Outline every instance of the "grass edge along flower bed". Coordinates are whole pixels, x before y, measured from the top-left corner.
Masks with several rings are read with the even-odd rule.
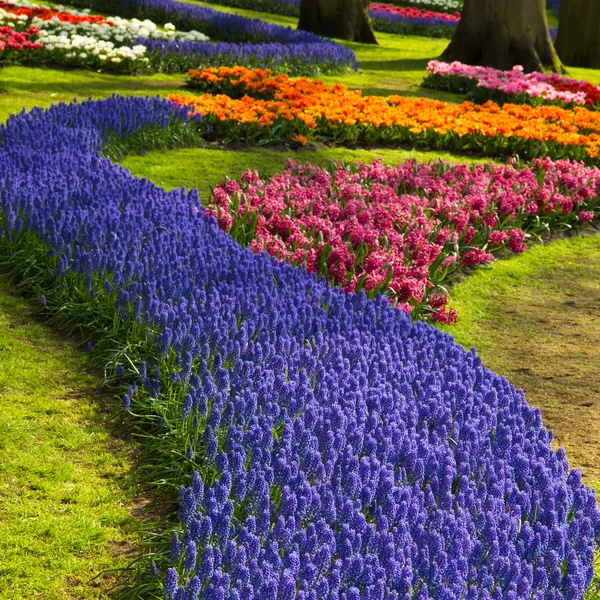
[[[395,146],[404,144],[417,147],[474,152],[487,156],[519,156],[526,159],[547,156],[553,159],[568,158],[596,164],[600,144],[600,113],[577,107],[571,111],[552,106],[505,105],[501,108],[492,102],[479,106],[466,102],[456,106],[441,101],[400,96],[363,96],[360,90],[349,90],[339,83],[329,87],[318,80],[292,79],[282,74],[275,76],[268,70],[249,70],[244,67],[190,70],[189,86],[207,93],[201,96],[171,94],[169,98],[195,112],[202,113],[205,124],[211,127],[213,135],[231,140],[307,142],[313,140],[328,141],[349,145],[357,144]]]
[[[179,526],[172,536],[169,554],[154,567],[166,600],[207,598],[364,599],[580,599],[593,577],[594,548],[600,543],[600,514],[594,493],[582,484],[578,469],[570,471],[563,449],[554,453],[540,415],[509,382],[484,368],[473,350],[466,352],[449,336],[392,308],[382,296],[370,301],[362,294],[345,294],[304,271],[243,249],[202,213],[196,193],[179,189],[168,193],[99,156],[109,138],[126,138],[145,128],[188,123],[187,111],[166,100],[114,97],[109,100],[53,107],[11,117],[0,129],[0,208],[2,212],[2,253],[21,287],[39,295],[48,315],[65,325],[84,328],[93,336],[96,356],[104,361],[108,374],[126,390],[123,405],[150,447],[155,479],[180,492]]]

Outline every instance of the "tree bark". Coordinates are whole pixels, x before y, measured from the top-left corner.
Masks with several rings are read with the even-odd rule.
[[[562,61],[567,65],[592,68],[600,68],[600,0],[563,0],[560,7],[558,36],[556,42],[556,49]]]
[[[377,44],[370,20],[369,13],[369,0],[301,0],[300,17],[298,29],[315,33],[324,36],[362,43]]]
[[[555,72],[562,71],[562,66],[551,41],[546,18],[545,0],[465,0],[460,21],[452,41],[441,56],[446,61],[459,61],[466,64],[488,66],[504,70],[510,69],[516,65],[522,65],[526,72],[541,71],[546,67]],[[599,0],[589,0],[594,3]]]

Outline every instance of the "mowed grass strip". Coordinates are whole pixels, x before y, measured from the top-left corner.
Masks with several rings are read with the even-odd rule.
[[[147,96],[164,96],[184,89],[185,79],[184,74],[176,75],[159,74],[150,76],[114,75],[79,69],[57,69],[48,67],[8,66],[0,69],[0,122],[4,122],[12,114],[38,107],[47,108],[52,104],[63,102],[69,103],[75,99],[83,101],[89,98],[100,99],[109,97],[113,94]]]
[[[544,425],[555,432],[555,447],[564,446],[571,466],[580,468],[587,484],[600,489],[600,233],[584,237],[573,237],[530,248],[524,254],[494,263],[491,267],[481,268],[452,288],[450,304],[458,310],[459,323],[444,329],[453,335],[466,348],[474,346],[487,366],[524,390],[528,403],[541,408]]]
[[[373,149],[353,149],[326,146],[308,149],[271,149],[263,147],[246,147],[234,149],[218,148],[187,148],[165,151],[151,151],[141,155],[130,155],[119,161],[121,165],[127,167],[134,175],[147,178],[167,190],[184,186],[198,189],[202,201],[205,205],[210,197],[215,186],[226,178],[236,179],[248,169],[257,170],[261,176],[270,177],[282,171],[289,159],[301,164],[307,163],[327,169],[337,162],[353,166],[359,162],[369,163],[378,158],[385,164],[399,164],[411,159],[423,162],[440,159],[456,163],[489,163],[491,159],[477,158],[454,155],[445,152],[379,148]]]
[[[108,598],[115,586],[117,574],[100,572],[126,566],[135,552],[137,537],[131,513],[134,497],[130,474],[130,449],[126,443],[111,433],[109,424],[112,420],[106,408],[107,399],[98,393],[98,379],[89,372],[85,354],[52,333],[31,316],[29,304],[8,294],[5,286],[0,283],[0,600]]]

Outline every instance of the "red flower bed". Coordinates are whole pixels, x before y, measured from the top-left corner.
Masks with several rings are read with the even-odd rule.
[[[45,21],[49,21],[56,17],[62,22],[77,24],[83,23],[108,24],[112,25],[112,22],[106,20],[103,16],[97,15],[74,15],[66,12],[62,12],[57,10],[43,7],[35,7],[29,8],[25,7],[21,7],[12,3],[0,0],[0,8],[17,15],[24,15],[30,18],[36,17]]]
[[[399,7],[392,4],[384,3],[371,3],[369,7],[371,12],[372,11],[382,12],[401,16],[412,20],[425,19],[435,19],[449,21],[460,21],[460,12],[457,11],[453,13],[441,13],[428,10],[428,9],[412,7]]]
[[[566,91],[575,93],[580,92],[584,92],[586,96],[585,104],[592,106],[596,104],[600,103],[600,90],[598,88],[588,81],[579,81],[571,79],[556,77],[556,80],[552,81],[553,87],[558,91]]]
[[[39,31],[37,28],[32,26],[26,32],[19,32],[15,31],[9,27],[0,27],[0,52],[4,53],[0,57],[0,62],[8,61],[12,52],[19,52],[35,50],[42,48],[42,44],[36,41],[32,41],[34,37],[38,35]]]

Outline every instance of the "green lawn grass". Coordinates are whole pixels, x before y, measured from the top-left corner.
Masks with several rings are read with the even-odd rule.
[[[557,28],[559,23],[558,15],[556,11],[552,10],[548,10],[547,13],[547,20],[549,28]]]
[[[113,420],[106,411],[107,398],[99,394],[97,378],[88,369],[86,355],[33,319],[27,302],[10,295],[4,284],[0,283],[0,481],[0,600],[51,600],[107,598],[116,580],[115,573],[101,574],[103,570],[124,567],[130,560],[138,542],[131,515],[134,491],[130,475],[129,446],[110,432]]]
[[[42,67],[11,66],[0,69],[0,121],[5,121],[10,114],[17,113],[24,109],[28,110],[38,106],[44,108],[59,102],[70,102],[74,99],[82,100],[106,98],[113,94],[151,96],[159,95],[164,96],[177,91],[185,84],[184,75],[166,75],[162,74],[141,77],[121,75],[113,75],[82,70],[64,70]]]
[[[436,151],[422,151],[399,149],[351,149],[336,147],[285,151],[260,147],[231,150],[226,148],[188,148],[172,150],[167,155],[162,151],[152,151],[140,156],[128,156],[119,162],[137,176],[149,179],[167,190],[180,187],[184,185],[188,188],[197,188],[203,201],[209,198],[214,187],[226,178],[235,178],[248,169],[257,170],[261,176],[269,176],[282,171],[289,159],[302,163],[308,163],[326,168],[339,161],[348,164],[355,164],[359,162],[370,162],[375,159],[382,159],[385,164],[397,164],[413,159],[423,162],[440,159],[456,162],[489,162],[490,159],[464,157]]]
[[[556,444],[564,445],[573,464],[581,468],[587,482],[600,490],[600,374],[597,367],[600,342],[600,234],[573,237],[535,246],[520,255],[496,262],[490,267],[480,268],[452,288],[450,305],[458,310],[459,322],[451,326],[441,326],[466,348],[474,346],[486,365],[495,372],[507,376],[514,385],[523,388],[529,403],[542,407],[545,426],[555,430]]]

